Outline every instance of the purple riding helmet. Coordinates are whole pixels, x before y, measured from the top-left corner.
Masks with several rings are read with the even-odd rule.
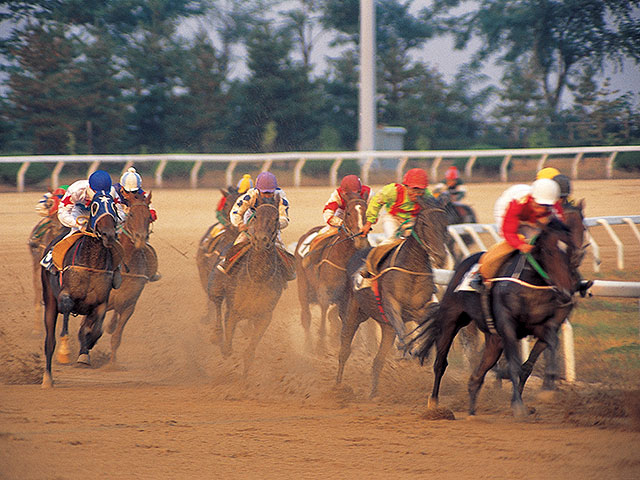
[[[257,176],[255,187],[262,193],[274,193],[277,187],[277,181],[275,176],[270,172],[262,172]]]

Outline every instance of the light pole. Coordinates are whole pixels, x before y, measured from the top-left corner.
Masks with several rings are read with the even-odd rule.
[[[375,149],[376,114],[375,101],[375,58],[376,54],[375,43],[375,0],[360,0],[360,53],[359,92],[359,151],[369,151]],[[368,166],[363,171],[363,177],[368,176]],[[370,164],[372,159],[367,159],[366,163]],[[362,180],[367,182],[367,177]]]

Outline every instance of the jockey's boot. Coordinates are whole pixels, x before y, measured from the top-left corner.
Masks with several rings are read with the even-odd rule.
[[[122,282],[121,267],[119,266],[113,271],[112,284],[113,289],[117,289],[121,286]]]
[[[584,298],[587,294],[588,290],[593,286],[593,280],[581,280],[578,282],[577,291],[579,292],[580,296]]]
[[[161,279],[162,278],[162,274],[158,273],[160,272],[156,272],[149,278],[149,282],[155,282]]]
[[[477,271],[473,276],[469,283],[469,286],[479,293],[484,294],[486,290],[481,274]]]

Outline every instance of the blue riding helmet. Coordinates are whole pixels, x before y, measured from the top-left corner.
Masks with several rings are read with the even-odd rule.
[[[89,176],[89,185],[91,189],[95,192],[103,191],[108,193],[110,190],[112,185],[112,181],[110,175],[106,171],[102,170],[97,170]]]

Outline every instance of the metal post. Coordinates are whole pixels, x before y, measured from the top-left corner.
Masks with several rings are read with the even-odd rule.
[[[360,69],[359,78],[360,82],[359,91],[359,151],[371,151],[375,149],[375,129],[376,123],[375,100],[375,11],[374,0],[360,0]]]

